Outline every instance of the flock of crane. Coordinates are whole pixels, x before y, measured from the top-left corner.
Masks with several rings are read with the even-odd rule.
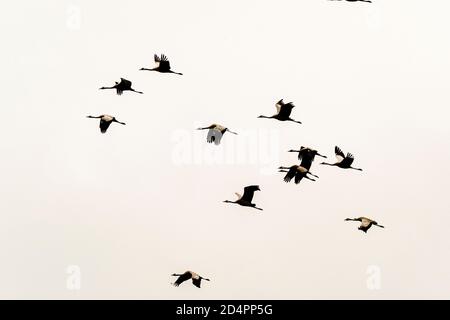
[[[316,150],[309,147],[301,146],[299,150],[290,150],[287,152],[294,152],[298,154],[299,165],[285,166],[278,167],[279,172],[286,173],[283,180],[288,184],[293,178],[295,184],[299,184],[303,178],[313,181],[319,177],[310,171],[313,162],[316,156],[326,158],[326,156],[322,155]],[[260,115],[258,118],[273,119],[280,121],[287,121],[301,124],[301,122],[291,118],[292,109],[296,106],[291,102],[285,103],[282,99],[275,103],[277,113],[271,116]],[[252,202],[255,191],[262,191],[258,185],[245,186],[243,195],[236,193],[238,199],[234,201],[226,200],[223,202],[228,203],[235,204],[263,211]],[[336,163],[321,162],[322,165],[335,166],[342,169],[351,169],[362,171],[361,168],[352,167],[354,160],[354,156],[350,153],[345,154],[338,146],[335,146]],[[232,131],[228,128],[218,124],[213,124],[209,126],[196,129],[199,130],[208,130],[207,138],[207,142],[219,145],[223,136],[227,132],[236,135],[238,134]],[[183,74],[172,70],[168,58],[163,54],[160,56],[154,55],[155,66],[152,68],[141,68],[140,70],[181,75]],[[200,288],[202,280],[211,281],[192,271],[187,271],[181,274],[174,273],[172,276],[178,277],[172,285],[177,286],[188,280],[192,280],[193,285]],[[121,78],[119,82],[115,82],[114,86],[100,88],[101,90],[110,89],[116,90],[117,95],[122,95],[124,91],[131,91],[140,94],[144,93],[134,89],[131,81]],[[105,114],[97,116],[88,116],[86,117],[100,119],[100,129],[101,133],[106,133],[109,127],[114,122],[125,126],[125,123],[117,120],[114,116]],[[366,233],[373,226],[384,227],[372,219],[364,217],[346,218],[345,221],[357,221],[361,223],[358,229]],[[372,2],[368,0],[345,0],[351,2]],[[332,1],[342,1],[340,0],[329,0]]]

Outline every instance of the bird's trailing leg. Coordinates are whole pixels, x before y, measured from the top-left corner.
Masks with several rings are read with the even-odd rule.
[[[312,173],[308,171],[307,174],[309,174],[314,177],[317,178],[319,178],[317,175],[313,174]]]
[[[289,121],[296,122],[294,123],[302,124],[302,122],[294,120],[294,119],[289,118]]]

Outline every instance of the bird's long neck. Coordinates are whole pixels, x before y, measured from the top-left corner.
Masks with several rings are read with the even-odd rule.
[[[171,69],[169,72],[170,73],[171,73],[179,75],[184,75],[181,73],[172,71]]]
[[[141,94],[143,94],[143,92],[135,90],[136,89],[130,89],[131,91]]]
[[[154,69],[146,68],[142,68],[139,70],[150,71],[156,71]]]
[[[87,116],[87,118],[101,118],[101,116]]]
[[[227,203],[236,203],[236,201],[225,200],[224,202]]]
[[[100,90],[109,89],[115,89],[116,87],[117,86],[112,86],[110,87],[101,87]]]
[[[334,166],[337,164],[333,163],[329,163],[323,162],[320,164],[325,165]]]
[[[360,168],[358,168],[350,167],[350,169],[361,171],[364,171]]]
[[[261,115],[257,118],[263,118],[270,119],[274,117],[275,116],[267,116]]]
[[[302,122],[294,120],[294,119],[289,118],[290,121],[293,122],[300,124],[302,124]]]

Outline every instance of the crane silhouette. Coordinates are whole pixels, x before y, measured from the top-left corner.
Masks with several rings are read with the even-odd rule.
[[[233,201],[226,200],[223,202],[227,203],[231,203],[238,204],[242,206],[252,207],[253,208],[259,210],[264,210],[261,208],[256,207],[256,204],[253,204],[252,201],[254,194],[255,191],[260,191],[260,187],[257,185],[252,185],[250,186],[246,186],[244,189],[244,193],[242,196],[238,193],[234,193],[237,195],[238,199],[239,200]]]
[[[346,218],[345,221],[357,221],[361,222],[361,225],[357,228],[360,230],[364,232],[365,233],[367,233],[368,229],[370,229],[372,225],[377,226],[381,228],[384,228],[384,226],[380,225],[375,221],[371,219],[364,217],[361,217],[357,218]]]
[[[170,62],[164,54],[161,54],[161,57],[155,54],[154,56],[154,60],[156,64],[157,65],[153,68],[142,68],[139,70],[152,71],[156,71],[162,73],[172,73],[180,75],[182,75],[182,73],[175,72],[171,70]]]
[[[132,86],[132,82],[123,78],[120,78],[121,81],[119,82],[115,82],[115,85],[110,87],[103,87],[99,88],[100,90],[111,89],[116,89],[117,95],[122,95],[124,91],[132,91],[141,94],[143,94],[143,92],[139,91],[136,90],[131,87]]]
[[[261,115],[257,118],[275,119],[281,121],[290,121],[295,122],[300,124],[302,123],[291,118],[290,117],[291,112],[294,107],[295,107],[292,102],[286,103],[283,102],[283,98],[275,104],[277,111],[276,115],[271,116],[267,116]]]
[[[201,128],[197,128],[197,130],[207,130],[208,128],[207,141],[209,143],[213,143],[213,142],[217,145],[219,145],[222,138],[225,133],[225,132],[229,132],[233,134],[237,135],[237,133],[232,131],[225,127],[218,124],[213,124],[209,126]]]
[[[178,276],[177,280],[172,284],[177,287],[185,281],[192,279],[192,284],[199,288],[200,288],[201,284],[201,280],[211,281],[207,278],[204,278],[196,273],[192,271],[187,271],[182,274],[177,274],[175,273],[171,275],[174,276]]]
[[[292,149],[287,152],[294,152],[298,153],[298,159],[301,160],[300,166],[308,170],[311,168],[312,163],[314,160],[316,156],[327,158],[327,157],[322,155],[318,153],[318,151],[308,147],[301,146],[299,150],[294,150]]]
[[[362,171],[362,169],[360,168],[355,168],[351,166],[354,160],[353,154],[349,153],[348,152],[346,156],[338,146],[335,146],[335,155],[336,153],[337,162],[335,163],[329,163],[323,162],[320,164],[332,166],[336,166],[343,169],[352,169]]]
[[[290,167],[285,167],[281,166],[278,168],[280,173],[281,172],[285,172],[287,173],[284,178],[284,182],[289,183],[295,176],[295,181],[294,179],[295,184],[299,184],[302,179],[304,178],[308,179],[312,181],[317,181],[307,176],[309,174],[317,178],[319,177],[313,174],[307,169],[299,165],[294,165]]]
[[[102,115],[98,116],[87,116],[87,118],[95,118],[100,119],[100,125],[99,125],[101,133],[106,133],[107,130],[111,123],[115,122],[120,124],[125,125],[125,123],[118,121],[115,117],[108,115]]]

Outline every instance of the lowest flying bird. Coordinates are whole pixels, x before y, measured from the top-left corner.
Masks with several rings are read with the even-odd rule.
[[[250,207],[259,210],[264,210],[261,208],[256,207],[256,204],[252,203],[253,196],[255,191],[260,191],[260,187],[257,185],[252,185],[250,186],[246,186],[244,189],[244,193],[242,196],[238,193],[234,193],[237,195],[238,199],[236,201],[232,201],[226,200],[222,202],[229,203],[231,203],[238,204],[242,206]]]
[[[172,276],[176,276],[178,277],[176,281],[173,284],[173,285],[178,287],[181,283],[190,279],[192,279],[192,284],[199,288],[200,288],[201,282],[201,280],[211,281],[207,278],[204,278],[196,273],[191,271],[187,271],[182,274],[175,274],[177,273],[172,274]]]

